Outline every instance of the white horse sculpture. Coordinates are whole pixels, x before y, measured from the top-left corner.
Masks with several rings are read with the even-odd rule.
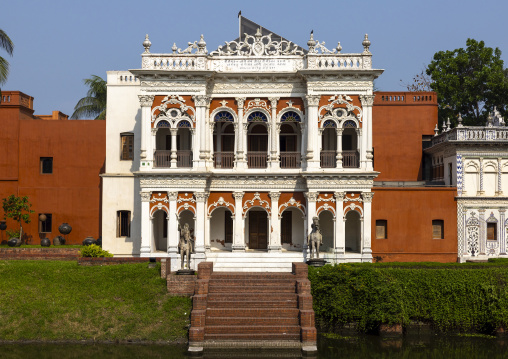
[[[313,217],[313,222],[311,226],[312,230],[308,236],[308,242],[310,249],[310,258],[313,259],[315,254],[318,259],[319,259],[319,247],[322,243],[322,236],[319,227],[319,218],[317,217]]]

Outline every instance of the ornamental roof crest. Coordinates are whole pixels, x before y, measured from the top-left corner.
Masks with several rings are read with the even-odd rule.
[[[229,56],[264,56],[291,55],[304,55],[304,52],[298,48],[298,46],[290,41],[285,40],[277,41],[272,40],[272,33],[263,36],[259,27],[256,33],[254,36],[245,33],[245,41],[237,41],[225,42],[226,45],[221,46],[216,50],[210,53],[210,55]]]

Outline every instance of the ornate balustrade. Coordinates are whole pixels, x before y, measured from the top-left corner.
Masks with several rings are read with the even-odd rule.
[[[280,167],[283,168],[299,168],[301,165],[301,154],[298,152],[281,152],[280,155]]]
[[[343,151],[341,152],[342,156],[342,167],[345,168],[359,168],[359,153],[356,151]]]
[[[214,167],[217,168],[221,168],[230,169],[234,167],[234,152],[215,152],[214,155]]]
[[[177,151],[177,167],[182,167],[187,168],[192,167],[192,151],[190,150],[179,150],[181,151]]]
[[[247,156],[248,168],[266,168],[267,166],[267,152],[259,151],[251,151],[247,153]]]
[[[173,151],[167,150],[156,150],[154,154],[154,168],[171,168],[171,152]],[[176,167],[182,168],[187,168],[192,167],[192,151],[188,150],[182,150],[176,152],[177,158],[177,163]]]
[[[332,150],[322,150],[320,154],[320,164],[321,168],[335,168],[336,166],[336,151]]]
[[[502,127],[457,127],[444,132],[439,135],[432,138],[432,146],[436,145],[443,142],[450,141],[508,141],[508,128]]]

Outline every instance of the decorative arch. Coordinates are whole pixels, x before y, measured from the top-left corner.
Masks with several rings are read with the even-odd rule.
[[[354,118],[348,118],[347,120],[342,123],[342,128],[352,128],[357,129],[359,128],[359,124],[357,120]]]
[[[160,118],[155,122],[154,127],[159,128],[170,128],[171,126],[171,125],[166,119]]]
[[[325,211],[328,211],[332,213],[334,219],[335,217],[336,219],[336,209],[332,206],[327,203],[325,203],[319,207],[316,212],[316,215],[319,216],[319,214]]]
[[[328,119],[321,123],[321,129],[329,128],[333,128],[335,129],[339,127],[339,121],[335,119],[331,118]]]
[[[195,215],[196,215],[196,201],[193,195],[193,193],[180,193],[178,194],[177,203],[177,215],[179,216],[181,212],[185,210],[189,210],[190,211]]]
[[[323,123],[323,122],[329,119],[334,119],[338,123],[347,120],[354,120],[357,124],[357,128],[359,128],[359,125],[362,121],[363,114],[362,109],[358,106],[353,105],[353,101],[351,97],[344,95],[339,94],[339,95],[332,96],[328,99],[329,104],[320,107],[318,111],[319,117],[319,123],[321,128]]]
[[[221,106],[212,111],[210,115],[210,120],[211,118],[214,123],[217,122],[237,122],[238,120],[236,113],[230,108],[228,107]],[[223,121],[216,118],[219,114],[228,114],[231,116],[231,120]]]
[[[498,166],[497,162],[490,160],[483,163],[484,171],[486,171],[497,172],[498,168]],[[488,169],[491,168],[493,169]]]
[[[304,118],[304,116],[302,112],[296,108],[292,107],[288,107],[280,111],[277,118],[277,122],[282,122],[280,123],[289,122],[293,122],[302,123]]]
[[[479,173],[480,169],[478,164],[476,162],[472,161],[468,161],[467,163],[466,161],[464,168],[466,173],[467,172],[474,172]],[[474,171],[471,171],[470,169],[471,167],[474,168]]]
[[[176,122],[176,127],[179,128],[192,128],[192,126],[187,119],[181,119]]]
[[[164,120],[170,123],[171,127],[176,129],[176,125],[180,120],[184,119],[188,120],[191,124],[195,125],[195,110],[193,107],[185,105],[185,100],[183,97],[176,95],[168,95],[162,100],[161,105],[154,107],[151,112],[151,120],[153,127],[157,127],[156,120]],[[158,111],[157,115],[154,114]]]
[[[296,200],[293,196],[288,201],[279,205],[278,212],[279,218],[285,210],[289,208],[296,208],[300,210],[305,217],[306,213],[306,208],[304,204],[302,204],[300,200]]]
[[[251,110],[246,113],[245,118],[246,118],[248,123],[254,123],[258,122],[261,123],[265,123],[269,122],[270,118],[270,114],[265,110],[260,108],[256,108]]]
[[[316,203],[316,211],[317,215],[323,211],[330,211],[333,215],[335,219],[336,213],[336,201],[332,193],[320,193],[318,196]]]
[[[246,216],[245,215],[250,208],[255,207],[259,207],[265,209],[269,215],[271,213],[270,200],[268,197],[268,194],[264,193],[262,195],[258,192],[255,192],[252,198],[247,200],[246,198],[250,195],[245,193],[243,205],[242,211],[243,209],[243,216]]]
[[[215,202],[211,203],[210,202],[210,195],[207,211],[208,215],[211,216],[213,212],[214,211],[219,208],[226,208],[231,211],[231,212],[234,216],[235,213],[235,207],[234,203],[229,202],[225,200],[223,196],[220,196]]]
[[[154,213],[159,210],[165,211],[169,216],[169,202],[167,192],[154,192],[151,194],[150,205],[150,212],[149,210],[150,217],[153,217]]]
[[[359,213],[361,218],[363,219],[363,209],[361,206],[357,205],[353,202],[351,204],[344,207],[344,218],[347,214],[347,213],[351,211],[355,211]]]

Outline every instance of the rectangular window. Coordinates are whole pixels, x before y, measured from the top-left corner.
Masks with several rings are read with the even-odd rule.
[[[40,157],[40,173],[43,174],[52,174],[53,172],[53,157]]]
[[[376,239],[386,239],[387,237],[387,220],[376,220]]]
[[[121,134],[121,160],[133,160],[133,145],[134,135],[130,133],[126,134]]]
[[[444,239],[444,221],[442,220],[432,220],[432,233],[433,239]]]
[[[131,212],[129,211],[117,211],[117,237],[130,237],[130,232]]]
[[[41,213],[43,214],[39,214],[38,219],[39,217],[39,232],[42,233],[51,233],[52,231],[52,214],[46,213]]]
[[[497,241],[497,223],[487,223],[487,240]]]

